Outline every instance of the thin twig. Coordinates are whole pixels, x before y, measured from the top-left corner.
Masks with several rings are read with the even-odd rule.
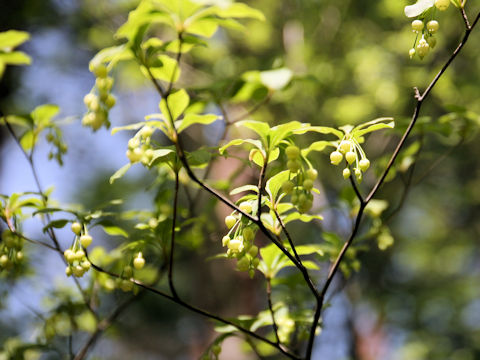
[[[258,181],[258,186],[257,207],[257,215],[258,219],[261,219],[261,212],[262,196],[264,189],[264,182],[266,170],[268,162],[268,154],[266,159],[264,159],[264,163],[261,169]]]
[[[278,209],[274,209],[274,212],[276,217],[279,222],[280,226],[281,226],[282,230],[286,236],[290,246],[293,252],[295,257],[301,265],[302,262],[301,259],[298,254],[292,238],[290,234],[287,230],[285,225],[280,215],[277,210]]]
[[[465,24],[467,30],[469,30],[471,29],[471,25],[470,25],[468,17],[463,6],[460,6],[459,11],[460,9],[461,14]]]
[[[354,190],[357,197],[361,204],[362,203],[364,202],[364,200],[354,178],[353,174],[352,173],[349,177],[349,179],[353,189]]]
[[[271,314],[273,328],[277,344],[280,346],[281,344],[278,334],[278,327],[275,318],[274,310],[273,308],[271,294],[272,292],[271,281],[270,277],[266,277],[267,287],[267,297],[269,310]]]
[[[275,343],[260,335],[229,320],[196,307],[186,302],[179,298],[176,298],[171,295],[164,292],[131,277],[129,281],[146,290],[161,296],[191,311],[224,324],[233,326],[238,330],[245,334],[255,338],[263,342],[272,346],[291,359],[300,360],[297,356],[284,349]],[[113,277],[120,278],[120,275],[108,271],[91,262],[94,269],[98,271],[109,275]]]
[[[174,253],[175,242],[176,224],[178,203],[179,181],[178,169],[175,163],[175,186],[173,204],[173,215],[171,233],[171,240],[169,261],[168,276],[168,281],[170,290],[174,298],[179,299],[178,295],[175,288],[173,281],[173,275]]]

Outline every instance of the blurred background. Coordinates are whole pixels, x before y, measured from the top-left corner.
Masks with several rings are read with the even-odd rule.
[[[444,75],[422,108],[421,118],[409,144],[421,148],[414,168],[407,157],[376,197],[389,202],[381,217],[390,229],[380,237],[369,233],[370,220],[364,222],[357,247],[361,267],[347,279],[339,277],[331,290],[331,306],[324,312],[324,328],[316,342],[314,359],[408,360],[437,359],[466,360],[480,359],[480,205],[480,146],[476,144],[480,107],[480,33],[474,32],[463,52]],[[245,71],[288,67],[296,74],[291,84],[253,114],[252,118],[275,124],[293,120],[328,126],[355,124],[386,115],[396,118],[396,132],[374,134],[366,143],[366,152],[379,171],[370,171],[360,188],[367,194],[409,120],[414,107],[413,86],[424,89],[463,37],[463,20],[454,7],[435,15],[440,24],[437,46],[423,61],[407,57],[415,37],[402,9],[411,2],[400,0],[335,1],[331,0],[257,0],[249,4],[265,13],[266,22],[246,21],[247,32],[219,30],[206,48],[198,48],[186,57],[181,85],[201,91],[206,84],[236,82]],[[173,183],[167,181],[162,188],[155,187],[155,174],[136,164],[123,179],[110,186],[107,179],[128,161],[125,155],[129,133],[114,134],[104,128],[94,133],[80,125],[85,109],[82,98],[94,85],[94,77],[88,70],[88,62],[99,49],[116,44],[112,36],[138,1],[115,1],[19,0],[0,3],[0,31],[11,29],[30,31],[32,38],[21,48],[34,59],[31,67],[8,67],[0,85],[0,108],[5,113],[27,113],[42,103],[56,103],[62,108],[59,117],[68,148],[63,167],[47,159],[49,144],[40,142],[35,158],[43,187],[55,186],[52,198],[89,209],[110,200],[128,196],[121,208],[152,211],[160,206]],[[176,275],[180,292],[197,305],[230,316],[255,313],[266,308],[263,278],[258,274],[251,280],[225,260],[204,261],[210,256],[222,252],[220,240],[224,232],[223,218],[228,211],[204,195],[197,207],[199,225],[181,233]],[[197,359],[215,337],[211,323],[159,297],[147,294],[129,308],[93,350],[91,359]],[[15,338],[34,343],[44,320],[41,315],[53,309],[56,299],[55,289],[73,286],[65,277],[59,257],[31,246],[27,254],[31,263],[30,276],[14,282],[0,283],[0,344],[6,348]],[[335,232],[344,240],[350,230],[349,189],[341,179],[341,170],[330,165],[327,154],[320,153],[311,158],[319,173],[321,195],[317,198],[313,209],[326,218],[320,223],[291,225],[291,233],[308,243],[324,242],[318,231]],[[158,111],[158,94],[134,67],[126,63],[114,72],[117,103],[109,116],[113,127],[143,120],[145,115]],[[27,161],[4,128],[0,128],[0,194],[36,190]],[[204,128],[196,128],[187,134],[191,148],[217,144],[224,130],[221,121]],[[227,339],[220,359],[255,359],[237,338]],[[227,179],[239,165],[218,160],[210,175],[213,180]],[[122,240],[94,232],[95,238],[109,250],[119,245]],[[237,103],[226,108],[233,114],[243,113],[256,103]],[[256,170],[246,167],[238,181],[245,184],[256,179]],[[295,287],[296,275],[291,273],[288,288],[293,299],[306,291]],[[41,225],[33,221],[24,224],[24,231],[41,237]],[[476,0],[467,3],[467,12],[472,19],[480,9]],[[45,351],[43,359],[65,358],[56,351]],[[114,293],[106,302],[106,309],[124,296]],[[280,283],[273,295],[279,301],[285,292]],[[66,338],[58,337],[54,346],[66,348]],[[298,139],[304,147],[319,136]],[[380,244],[393,240],[393,245],[382,251]],[[323,282],[325,272],[319,272],[319,284]],[[242,136],[230,130],[228,137]],[[73,345],[79,348],[86,336]],[[185,211],[188,204],[181,194]],[[213,210],[218,218],[207,215]]]

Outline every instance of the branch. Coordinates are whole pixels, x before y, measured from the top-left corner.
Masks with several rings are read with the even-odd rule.
[[[173,273],[174,253],[175,239],[176,223],[178,203],[179,182],[179,178],[177,166],[175,164],[175,185],[173,205],[173,215],[171,233],[171,242],[169,262],[168,275],[168,281],[170,290],[174,298],[179,299],[178,295],[175,288],[173,281]]]
[[[141,288],[161,296],[191,311],[224,324],[233,326],[239,331],[272,346],[291,359],[300,360],[297,356],[282,348],[277,344],[260,335],[241,326],[231,321],[196,307],[186,302],[179,298],[176,298],[164,292],[131,277],[129,280]],[[102,268],[91,262],[92,268],[98,271],[109,275],[113,277],[120,278],[120,275],[113,273]]]
[[[280,340],[278,334],[278,327],[276,322],[272,303],[271,294],[272,290],[270,277],[266,277],[267,285],[267,297],[269,310],[271,314],[273,328],[277,344],[281,346]]]
[[[255,217],[250,214],[243,211],[236,205],[220,193],[198,178],[189,165],[181,143],[181,139],[178,135],[173,119],[172,113],[168,101],[165,101],[166,107],[169,117],[171,127],[173,131],[173,141],[175,145],[178,158],[180,159],[189,177],[201,187],[214,196],[233,210],[235,210],[256,224],[263,233],[294,263],[297,268],[301,270],[311,289],[315,294],[313,284],[307,272],[302,271],[302,266],[288,250],[276,239],[272,235],[264,225],[259,217]],[[155,83],[155,79],[151,76],[151,80]]]
[[[365,202],[362,195],[361,196],[360,190],[359,190],[355,180],[353,177],[353,175],[352,173],[349,177],[349,179],[353,189],[354,190],[357,197],[361,204]]]
[[[465,24],[465,26],[467,30],[471,30],[472,27],[471,26],[469,22],[469,20],[464,8],[463,4],[459,9],[460,11]]]
[[[261,169],[258,182],[258,187],[257,208],[257,215],[258,219],[261,219],[261,212],[262,194],[264,190],[264,182],[266,170],[268,162],[268,154],[266,159],[264,159],[264,163]]]
[[[278,209],[273,209],[274,213],[282,229],[282,230],[286,236],[290,246],[291,247],[295,257],[300,264],[302,263],[300,258],[297,252],[292,238],[290,234],[287,230],[285,225],[280,215],[277,210]]]

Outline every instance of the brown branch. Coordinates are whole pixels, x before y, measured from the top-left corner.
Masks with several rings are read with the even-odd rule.
[[[463,6],[460,6],[459,11],[460,9],[461,14],[465,24],[466,29],[469,30],[471,29],[471,25],[470,25],[468,17]]]
[[[278,209],[274,209],[274,213],[282,229],[282,230],[286,236],[290,246],[291,247],[295,257],[300,264],[301,262],[301,260],[297,252],[292,238],[290,234],[287,230],[285,225],[280,215],[277,210]]]
[[[161,296],[193,312],[221,323],[235,327],[238,331],[255,338],[275,348],[290,359],[302,360],[295,355],[284,349],[277,344],[260,335],[229,320],[196,307],[188,303],[177,297],[177,298],[142,282],[131,277],[129,280],[141,288]],[[113,273],[102,268],[93,263],[92,264],[92,268],[98,271],[109,275],[113,277],[120,278],[120,275]]]
[[[349,177],[350,182],[355,193],[357,197],[361,204],[362,203],[364,202],[363,196],[362,196],[354,178],[352,173]]]
[[[257,215],[258,219],[261,219],[261,212],[262,194],[264,190],[264,182],[266,170],[268,162],[268,156],[267,154],[267,158],[264,159],[264,163],[261,169],[258,181],[258,185],[257,210]]]
[[[272,324],[277,344],[280,346],[281,344],[278,334],[278,327],[275,318],[275,316],[272,303],[271,294],[272,290],[270,277],[266,277],[267,287],[267,295],[268,305],[272,320]]]
[[[175,240],[176,224],[177,213],[178,203],[179,181],[178,169],[175,163],[175,186],[173,204],[173,215],[171,233],[171,241],[169,261],[168,274],[168,281],[170,290],[174,298],[179,299],[178,295],[175,288],[173,281],[173,275],[174,253]]]

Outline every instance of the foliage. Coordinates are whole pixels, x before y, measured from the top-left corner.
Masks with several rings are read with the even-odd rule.
[[[188,73],[204,67],[202,54],[215,51],[213,43],[217,34],[234,37],[269,19],[262,12],[244,3],[227,1],[193,1],[141,0],[115,34],[116,43],[99,50],[88,66],[96,81],[83,100],[87,110],[80,123],[95,132],[112,127],[111,134],[126,132],[131,135],[126,146],[127,163],[110,176],[110,185],[124,182],[128,171],[136,164],[143,167],[154,179],[152,187],[157,189],[152,210],[123,209],[125,199],[110,198],[106,204],[87,209],[58,204],[39,182],[34,154],[43,135],[53,148],[47,156],[62,165],[67,146],[63,139],[61,123],[55,119],[61,109],[52,103],[37,106],[27,115],[2,114],[1,123],[17,143],[31,168],[38,190],[0,196],[0,217],[5,225],[0,246],[0,267],[2,280],[15,282],[29,275],[29,258],[24,256],[24,248],[45,247],[57,254],[64,264],[65,276],[73,279],[74,289],[59,288],[51,294],[48,313],[42,320],[36,344],[24,343],[12,338],[6,342],[1,354],[5,358],[32,358],[55,347],[77,360],[85,358],[99,337],[129,305],[146,293],[151,293],[216,322],[217,336],[201,355],[203,359],[218,359],[225,339],[235,336],[241,338],[254,354],[271,358],[311,359],[317,334],[324,327],[323,315],[328,306],[334,278],[340,272],[345,280],[360,269],[366,242],[374,238],[377,249],[385,251],[396,243],[389,222],[405,200],[423,145],[419,139],[407,146],[406,141],[419,132],[420,139],[427,133],[464,140],[478,125],[478,115],[467,108],[453,106],[436,124],[418,116],[421,108],[440,78],[463,48],[479,19],[470,22],[465,10],[466,1],[452,1],[465,25],[465,34],[458,46],[423,92],[416,88],[413,117],[407,122],[389,117],[347,119],[334,127],[318,119],[307,122],[282,118],[271,122],[262,118],[261,108],[271,101],[286,107],[291,99],[286,95],[298,84],[308,80],[284,64],[264,70],[249,69],[230,76],[226,81],[216,77],[205,86]],[[207,311],[184,295],[179,273],[179,253],[193,251],[202,264],[206,261],[234,263],[236,271],[247,273],[261,295],[266,286],[266,305],[253,315],[239,314],[227,319],[220,313]],[[136,109],[145,119],[128,125],[116,124],[112,109],[119,104],[113,93],[117,76],[127,67],[135,69],[158,93],[158,113],[144,114],[142,109]],[[417,35],[410,55],[423,59],[435,45],[438,22],[433,18],[436,10],[446,11],[450,1],[420,1],[404,8],[406,17],[413,18],[412,29]],[[324,162],[327,151],[331,165],[343,164],[343,182],[333,181],[338,188],[344,189],[332,207],[343,207],[354,227],[344,224],[340,230],[321,223],[332,214],[318,200],[330,178],[338,178],[332,167],[317,164]],[[11,30],[0,34],[0,77],[8,65],[29,65],[29,56],[13,49],[29,39],[28,33]],[[229,180],[213,183],[208,177],[216,162],[237,160],[255,174],[254,179]],[[390,211],[390,200],[375,199],[383,184],[401,177],[410,170],[399,207]],[[223,137],[212,145],[190,146],[187,141],[199,131],[220,124],[224,127]],[[384,156],[367,156],[367,145],[383,136],[394,136],[400,134],[395,148]],[[86,332],[88,340],[73,352],[58,345],[62,337],[71,342]],[[32,218],[42,223],[42,234],[37,237],[23,230],[24,224]],[[223,225],[212,224],[217,203],[230,208]],[[207,233],[215,238],[213,255],[201,250],[206,247]],[[94,236],[97,228],[108,234],[109,244],[103,244]],[[238,105],[252,108],[239,116],[231,116]],[[307,226],[317,233],[308,239],[299,236]],[[215,202],[202,202],[202,194],[208,194]],[[119,292],[125,293],[122,301],[115,301]]]

